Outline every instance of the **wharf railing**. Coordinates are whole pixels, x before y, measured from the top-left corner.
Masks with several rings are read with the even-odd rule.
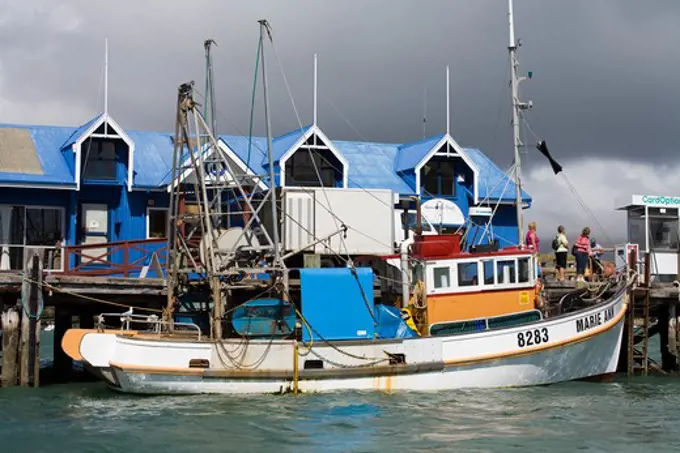
[[[64,261],[63,274],[68,275],[93,276],[115,276],[131,278],[145,278],[149,277],[166,278],[165,271],[167,256],[167,238],[111,242],[63,247]]]

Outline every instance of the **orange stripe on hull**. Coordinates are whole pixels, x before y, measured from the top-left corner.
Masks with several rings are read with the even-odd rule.
[[[627,304],[624,304],[619,314],[608,323],[597,328],[577,336],[551,344],[536,346],[520,350],[497,354],[445,361],[446,367],[455,366],[461,366],[477,364],[481,362],[492,361],[511,357],[513,358],[545,351],[583,342],[595,336],[605,332],[615,327],[622,319],[626,315]]]

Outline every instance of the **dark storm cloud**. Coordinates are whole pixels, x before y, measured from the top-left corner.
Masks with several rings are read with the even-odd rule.
[[[14,108],[2,113],[2,121],[31,118],[31,109],[45,101],[58,106],[48,115],[51,123],[72,124],[84,122],[100,108],[104,37],[110,38],[110,112],[126,128],[172,131],[176,86],[193,78],[203,90],[203,39],[211,37],[219,43],[214,52],[220,132],[245,133],[248,128],[250,100],[259,19],[267,18],[272,24],[277,54],[285,70],[303,125],[312,121],[312,54],[319,53],[319,123],[331,138],[405,142],[422,137],[423,96],[427,85],[427,134],[445,131],[445,65],[451,65],[452,133],[461,144],[479,147],[504,167],[511,161],[510,145],[506,6],[505,0],[355,1],[188,1],[146,0],[112,2],[29,0],[9,0],[0,15],[0,97]],[[565,164],[580,156],[610,156],[661,161],[674,153],[678,142],[675,123],[679,113],[680,90],[675,87],[680,64],[675,47],[679,37],[680,2],[515,0],[517,34],[524,42],[520,55],[523,70],[535,70],[535,78],[522,85],[523,97],[536,103],[528,118],[535,132],[548,141],[554,156]],[[275,134],[285,133],[298,125],[274,54],[267,53]],[[531,147],[526,153],[528,167],[545,164]],[[258,91],[256,133],[262,133],[261,95]],[[351,126],[325,99],[330,99]]]

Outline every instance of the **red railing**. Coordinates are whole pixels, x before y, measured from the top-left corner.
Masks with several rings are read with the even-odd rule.
[[[114,276],[140,278],[151,275],[163,279],[167,256],[167,238],[125,241],[64,247],[64,275]]]

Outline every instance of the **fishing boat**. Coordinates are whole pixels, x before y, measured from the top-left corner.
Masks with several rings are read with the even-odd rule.
[[[176,184],[171,195],[168,276],[168,304],[162,318],[133,313],[101,315],[96,329],[69,329],[62,342],[63,350],[114,389],[131,394],[191,394],[200,393],[255,394],[342,391],[434,391],[467,388],[532,386],[608,376],[616,371],[632,274],[625,271],[613,275],[595,291],[584,288],[553,302],[545,299],[535,252],[522,244],[521,227],[517,246],[500,248],[497,244],[466,245],[461,234],[424,235],[419,207],[414,236],[403,242],[395,255],[375,257],[371,260],[348,260],[340,267],[301,266],[299,256],[309,247],[351,234],[343,224],[337,231],[287,254],[280,251],[279,207],[276,198],[271,132],[269,127],[266,72],[262,67],[269,162],[268,180],[235,172],[193,100],[191,83],[179,88],[173,176],[175,182],[189,165],[199,176],[189,184]],[[516,50],[510,0],[509,7],[517,213],[521,223],[519,167],[519,116],[526,105],[519,102]],[[377,270],[397,262],[401,297],[390,303],[373,293]],[[178,312],[178,301],[188,297],[205,301],[211,307],[208,330],[186,313]],[[231,199],[244,219],[243,227],[221,227],[219,204]],[[207,185],[205,168],[225,169]],[[267,22],[260,22],[260,44],[269,33]],[[189,212],[184,206],[193,199],[196,208]]]

